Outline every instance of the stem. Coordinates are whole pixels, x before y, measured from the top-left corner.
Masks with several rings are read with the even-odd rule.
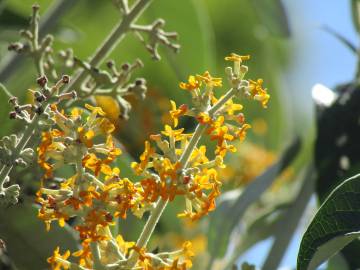
[[[181,167],[185,168],[188,166],[188,162],[191,154],[199,141],[203,133],[206,129],[206,125],[204,125],[198,124],[190,141],[187,147],[183,153],[182,154],[179,161],[183,166]]]
[[[158,223],[160,217],[168,202],[168,200],[164,200],[160,198],[158,201],[156,206],[154,210],[148,220],[136,244],[139,247],[145,247],[149,240],[151,235],[153,232],[157,223]]]
[[[146,246],[162,214],[168,203],[168,200],[163,200],[161,197],[157,202],[156,206],[152,212],[145,225],[142,232],[141,233],[139,238],[136,243],[136,247],[142,248]],[[138,253],[136,252],[132,252],[128,260],[128,264],[130,269],[132,269],[136,264],[138,257]]]
[[[94,269],[97,270],[104,270],[107,268],[101,263],[100,252],[97,242],[91,242],[90,245],[92,255],[94,264]]]
[[[32,136],[34,129],[36,121],[35,121],[31,123],[25,131],[23,135],[16,146],[14,153],[14,156],[19,156],[20,153],[26,145]],[[4,165],[3,166],[0,173],[0,181],[2,181],[9,174],[13,167],[13,165],[8,166]]]
[[[39,30],[39,34],[40,38],[44,36],[44,34],[48,32],[56,25],[58,21],[63,15],[65,13],[77,3],[77,1],[61,0],[57,0],[49,9],[44,15],[40,23]],[[16,70],[22,63],[25,58],[23,54],[12,54],[7,57],[1,61],[0,66],[0,81],[4,82],[8,80],[12,74],[14,74]]]
[[[209,109],[208,113],[210,116],[211,117],[215,115],[217,111],[219,111],[224,104],[233,97],[236,91],[235,89],[231,88],[214,106],[210,109]]]
[[[128,14],[125,14],[123,20],[114,28],[110,34],[105,40],[101,46],[99,47],[90,61],[89,64],[94,67],[98,66],[110,53],[114,48],[124,37],[126,32],[130,29],[131,25],[142,13],[150,3],[153,0],[138,0],[136,4],[135,3],[133,7]],[[64,91],[66,91],[71,88],[77,89],[87,77],[87,73],[84,69],[80,72],[76,76]]]

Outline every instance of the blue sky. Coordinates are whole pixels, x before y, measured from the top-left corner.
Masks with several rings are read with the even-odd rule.
[[[284,82],[288,87],[292,100],[295,116],[293,120],[296,122],[297,117],[311,118],[313,111],[313,104],[311,98],[311,89],[314,84],[319,83],[331,88],[340,83],[348,82],[353,79],[356,65],[356,59],[351,51],[334,37],[322,29],[323,26],[328,26],[340,33],[357,46],[359,42],[354,28],[352,24],[350,1],[338,0],[303,0],[299,1],[289,0],[283,0],[286,7],[292,31],[292,37],[290,43],[294,48],[293,63],[291,68],[285,76]],[[290,269],[295,267],[297,253],[303,230],[303,228],[299,228],[297,233],[294,237],[286,254],[281,265],[283,269]],[[256,246],[241,259],[241,261],[247,261],[260,267],[263,261],[263,258],[271,244],[271,239]]]

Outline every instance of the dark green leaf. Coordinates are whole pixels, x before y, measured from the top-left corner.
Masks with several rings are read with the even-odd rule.
[[[356,175],[345,181],[333,191],[321,206],[304,235],[302,239],[298,256],[297,267],[298,270],[304,270],[313,269],[322,262],[329,258],[359,236],[360,226],[360,175]]]
[[[3,8],[5,9],[1,10],[0,17],[0,25],[3,27],[9,28],[14,27],[18,28],[19,27],[25,27],[28,25],[29,21],[28,17],[19,14],[13,10],[8,8]]]
[[[346,261],[341,253],[339,253],[333,256],[333,257],[329,259],[327,270],[340,270],[338,269],[345,270],[349,270],[349,268]]]
[[[290,37],[290,29],[288,19],[285,10],[284,6],[281,0],[250,0],[253,5],[256,13],[257,13],[260,20],[267,29],[274,35],[282,37]]]

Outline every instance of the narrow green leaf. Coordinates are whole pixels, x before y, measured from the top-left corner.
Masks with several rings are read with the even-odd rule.
[[[354,27],[359,34],[360,32],[360,1],[358,0],[352,0],[352,13],[353,23]]]
[[[349,270],[348,264],[347,263],[344,257],[341,253],[339,253],[330,258],[328,263],[327,270],[340,270],[338,269],[345,270]]]
[[[291,206],[284,214],[283,219],[278,223],[274,233],[274,237],[275,239],[272,245],[265,261],[261,269],[279,269],[281,262],[299,224],[305,210],[314,192],[314,187],[315,173],[313,165],[311,163],[306,169],[305,173],[303,177],[302,186],[296,198]]]
[[[349,50],[356,54],[357,53],[357,49],[355,45],[340,33],[336,31],[328,26],[324,26],[323,29],[327,32],[333,36],[346,46]]]
[[[290,29],[288,20],[284,6],[281,0],[250,0],[253,5],[256,13],[257,13],[260,20],[267,29],[274,35],[282,37],[290,37]]]
[[[215,258],[222,257],[224,256],[228,246],[230,234],[238,223],[239,223],[245,212],[251,204],[258,200],[263,193],[269,188],[279,174],[293,161],[300,149],[301,144],[299,138],[296,138],[292,144],[287,148],[279,160],[265,171],[262,175],[258,176],[243,192],[240,196],[233,196],[231,200],[226,200],[226,205],[219,201],[217,211],[211,216],[210,221],[208,237],[209,249],[211,256]],[[218,234],[220,230],[222,233]]]
[[[227,267],[224,269],[230,269],[236,262],[241,255],[257,243],[266,239],[270,237],[274,234],[275,229],[283,218],[284,214],[289,206],[289,204],[281,204],[271,208],[258,216],[248,227],[244,233],[243,232],[241,236],[238,240],[233,241],[235,246],[234,250],[227,261]]]
[[[360,225],[360,173],[348,179],[338,186],[328,197],[321,206],[306,231],[302,239],[298,256],[297,265],[297,270],[305,270],[314,269],[323,262],[339,251],[353,240],[359,237]]]

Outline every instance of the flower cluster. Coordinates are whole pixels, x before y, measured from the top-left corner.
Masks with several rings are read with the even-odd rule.
[[[234,62],[234,68],[228,67],[226,71],[231,88],[224,96],[216,97],[214,89],[222,86],[222,79],[213,77],[207,72],[201,75],[190,76],[188,82],[180,84],[180,88],[190,92],[192,96],[192,104],[178,106],[172,101],[170,114],[173,120],[173,126],[166,125],[161,133],[150,136],[150,140],[145,142],[145,151],[140,155],[139,162],[133,162],[131,166],[136,174],[142,177],[137,183],[120,176],[120,169],[110,165],[121,153],[111,134],[115,129],[101,108],[85,105],[90,112],[86,118],[85,112],[74,108],[68,116],[54,105],[51,106],[52,118],[58,127],[42,133],[42,141],[38,149],[38,162],[45,172],[41,187],[37,194],[37,201],[40,205],[39,216],[45,223],[48,231],[52,221],[57,221],[63,227],[70,218],[77,217],[75,229],[80,235],[82,249],[71,254],[68,250],[62,256],[58,247],[48,261],[54,269],[153,269],[166,270],[187,269],[192,266],[191,259],[193,255],[190,242],[185,242],[179,251],[151,253],[146,250],[146,245],[167,203],[179,196],[185,199],[185,206],[179,217],[197,220],[215,209],[215,200],[220,194],[219,168],[225,168],[224,159],[227,153],[237,151],[233,143],[243,140],[250,125],[245,122],[241,104],[235,103],[234,98],[245,97],[260,101],[265,108],[269,98],[266,89],[262,89],[262,80],[253,81],[244,79],[247,68],[242,62],[250,57],[233,54],[225,59]],[[126,242],[121,235],[114,236],[110,229],[118,218],[125,219],[129,212],[141,219],[145,211],[151,212],[140,238],[135,242]],[[58,185],[54,187],[47,184],[54,177],[55,171],[60,174],[58,169],[69,165],[75,168],[75,173],[70,177],[58,178]],[[177,128],[182,117],[192,117],[197,124],[194,132],[186,133],[184,128]],[[204,134],[215,144],[213,153],[199,143]],[[78,264],[69,260],[70,255],[78,259]]]

